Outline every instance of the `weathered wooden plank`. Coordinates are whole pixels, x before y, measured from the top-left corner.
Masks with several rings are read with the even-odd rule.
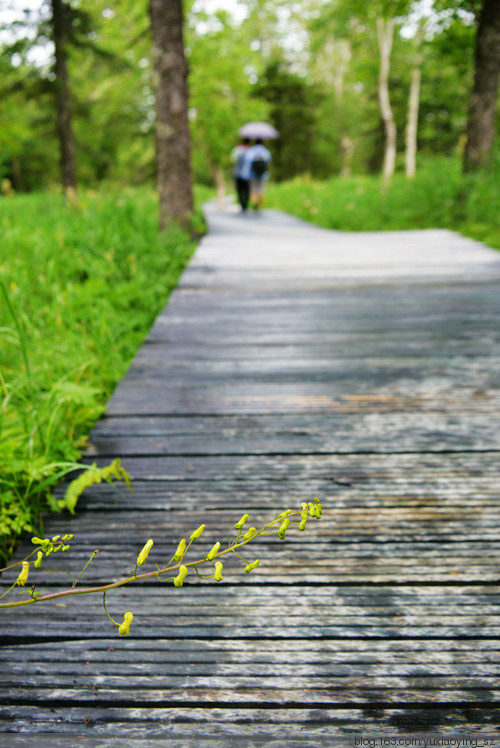
[[[352,332],[336,333],[331,330],[328,346],[322,336],[313,334],[292,340],[278,336],[268,342],[234,340],[230,345],[224,340],[211,341],[209,336],[197,342],[195,346],[190,345],[188,340],[156,340],[151,337],[147,339],[134,360],[134,364],[148,366],[170,362],[174,367],[176,362],[193,362],[265,360],[282,359],[324,359],[327,354],[338,358],[350,358],[355,350],[358,357],[375,357],[383,355],[393,357],[414,356],[428,357],[443,356],[486,356],[496,351],[493,331],[486,331],[480,335],[467,334],[451,329],[444,340],[437,329],[434,334],[428,330],[414,331],[411,336],[405,331],[388,335],[382,330],[376,333]]]
[[[216,292],[226,288],[233,290],[240,288],[248,290],[254,288],[292,292],[297,289],[308,289],[311,295],[319,290],[334,290],[340,286],[364,284],[393,283],[404,284],[410,281],[415,285],[420,283],[427,285],[439,279],[452,283],[454,279],[461,283],[463,268],[450,259],[450,265],[444,265],[432,272],[425,266],[408,266],[404,268],[384,268],[383,274],[378,267],[370,278],[366,272],[366,268],[348,267],[343,270],[337,268],[333,273],[325,266],[307,270],[298,277],[296,269],[285,269],[281,267],[257,268],[248,267],[222,269],[206,268],[194,268],[184,275],[179,284],[181,289],[209,288]],[[496,262],[494,268],[487,265],[470,269],[470,280],[478,283],[500,278],[500,271]]]
[[[403,315],[411,311],[425,316],[434,312],[441,314],[448,310],[456,310],[463,313],[481,310],[488,314],[498,308],[498,280],[475,281],[463,277],[444,284],[439,280],[426,284],[414,284],[410,279],[405,285],[381,281],[375,285],[361,282],[336,288],[334,293],[328,290],[319,290],[312,295],[307,289],[272,291],[256,288],[248,289],[220,289],[215,295],[210,288],[183,289],[174,293],[161,315],[194,315],[211,313],[222,314],[230,307],[239,306],[245,316],[254,309],[268,313],[283,309],[291,312],[300,311],[304,308],[316,316],[318,308],[338,311],[340,315],[362,314],[371,309],[376,315],[381,310],[391,310]]]
[[[343,649],[347,638],[392,639],[386,646],[392,652],[394,639],[422,639],[421,650],[426,651],[428,645],[423,640],[489,637],[496,640],[487,644],[488,649],[498,645],[497,637],[500,614],[500,587],[424,587],[417,585],[401,587],[358,587],[354,596],[352,589],[327,586],[308,589],[304,584],[290,590],[276,585],[249,591],[246,585],[237,585],[189,584],[180,591],[169,585],[156,585],[151,590],[139,585],[108,593],[107,608],[120,618],[124,610],[132,609],[136,618],[133,634],[135,638],[240,639],[263,637],[267,643],[260,648],[277,647],[267,642],[274,640],[341,638],[340,644],[320,645],[323,661],[328,658],[327,651],[335,647]],[[40,640],[54,638],[110,638],[113,629],[103,611],[100,598],[77,597],[60,601],[61,605],[48,604],[27,606],[14,615],[10,610],[0,616],[0,633],[4,641],[34,637]],[[113,645],[122,652],[121,639]],[[58,589],[47,585],[45,592]],[[460,651],[468,644],[454,647]],[[296,648],[304,650],[303,644],[298,643]],[[384,662],[381,652],[378,662]]]
[[[218,385],[230,390],[241,385],[260,386],[264,391],[276,384],[287,385],[293,383],[299,391],[313,384],[328,386],[335,393],[342,393],[347,382],[353,394],[369,386],[376,392],[382,387],[384,391],[390,387],[397,393],[399,387],[416,388],[422,381],[431,380],[435,388],[455,387],[458,375],[461,380],[462,389],[476,398],[480,391],[485,398],[491,389],[497,388],[499,383],[498,366],[499,358],[492,361],[486,357],[482,360],[467,361],[462,364],[432,360],[424,363],[413,360],[393,361],[365,359],[361,362],[348,358],[334,363],[320,362],[315,366],[303,361],[298,366],[286,360],[273,365],[269,362],[259,367],[245,366],[245,361],[238,361],[236,365],[228,362],[218,362],[213,365],[206,362],[190,371],[189,378],[193,388],[201,387],[215,389]],[[186,371],[172,371],[166,366],[163,370],[141,367],[136,371],[134,367],[121,385],[121,389],[152,388],[167,392],[186,385]]]
[[[203,506],[208,519],[215,512],[234,506],[234,514],[229,521],[235,520],[239,510],[264,510],[266,519],[273,517],[277,511],[289,507],[299,507],[302,501],[317,496],[322,498],[327,508],[335,511],[348,508],[359,513],[363,507],[371,508],[378,507],[403,509],[407,507],[449,507],[451,512],[460,507],[475,508],[480,511],[498,507],[499,491],[494,478],[490,479],[488,472],[484,476],[457,472],[445,476],[430,472],[423,474],[415,470],[413,475],[404,471],[399,480],[396,471],[388,469],[385,475],[353,475],[319,479],[308,477],[307,483],[291,480],[272,481],[250,477],[244,481],[234,479],[205,481],[199,480],[133,480],[133,493],[119,494],[116,489],[101,484],[87,489],[80,499],[77,511],[102,511],[119,512],[128,510],[172,512],[176,510],[190,512]]]
[[[279,707],[313,705],[318,709],[323,705],[357,704],[361,702],[400,705],[411,693],[412,703],[433,703],[441,701],[445,703],[484,703],[485,698],[495,704],[500,696],[500,691],[478,680],[477,685],[472,681],[468,687],[445,686],[441,691],[430,677],[428,686],[408,692],[406,683],[395,684],[390,688],[371,688],[360,678],[359,688],[353,683],[343,681],[319,687],[308,680],[295,688],[291,687],[286,689],[254,686],[240,686],[230,680],[226,683],[214,676],[210,687],[204,686],[205,678],[200,686],[186,684],[186,680],[181,678],[169,690],[159,687],[145,689],[138,686],[131,687],[124,678],[116,688],[93,687],[93,682],[82,688],[73,688],[65,686],[41,690],[25,688],[15,688],[15,702],[30,704],[35,700],[48,706],[53,702],[72,704],[95,703],[97,690],[100,705],[136,704],[140,706],[159,704],[182,704],[189,700],[197,705],[230,702],[256,705],[263,702],[269,707],[280,705]],[[13,693],[0,688],[0,698],[3,702],[12,697]]]
[[[340,657],[352,662],[373,661],[417,662],[426,660],[452,662],[459,661],[461,657],[472,663],[476,661],[495,661],[500,652],[500,639],[468,638],[451,640],[414,638],[385,640],[345,639],[329,639],[275,640],[268,638],[260,640],[243,639],[233,640],[218,639],[214,640],[200,639],[139,640],[133,637],[117,639],[112,635],[98,639],[80,638],[76,640],[45,642],[43,649],[38,650],[38,643],[21,643],[13,647],[2,645],[2,652],[8,657],[17,655],[29,661],[74,658],[85,660],[119,661],[130,656],[136,661],[156,661],[189,662],[200,661],[261,662],[273,662],[290,661],[290,653],[294,652],[294,662],[322,663],[325,657],[333,661]],[[186,588],[185,597],[195,594],[195,590]],[[264,588],[263,594],[274,595],[271,588]],[[407,594],[406,588],[402,588],[402,594]],[[471,596],[475,590],[469,588]],[[468,588],[458,588],[457,592]]]
[[[241,577],[241,562],[233,555],[223,557],[228,577],[234,583],[259,584],[263,581],[291,584],[306,579],[311,582],[396,582],[437,582],[498,581],[498,568],[495,559],[498,554],[497,522],[479,523],[476,528],[452,522],[439,529],[433,522],[408,525],[398,514],[393,519],[393,527],[380,525],[381,519],[373,518],[378,523],[374,528],[368,516],[365,527],[361,522],[356,527],[355,516],[350,527],[329,526],[327,521],[310,532],[308,538],[297,537],[291,533],[287,542],[259,539],[243,553],[248,559],[261,558],[261,566],[249,577]],[[100,549],[100,554],[86,573],[86,579],[93,582],[109,577],[126,574],[140,549],[149,536],[154,536],[155,548],[151,558],[165,564],[172,555],[181,537],[186,537],[197,524],[195,516],[191,527],[186,528],[185,521],[177,522],[172,517],[160,520],[143,513],[129,518],[129,522],[121,522],[119,514],[103,523],[101,531],[95,530],[90,522],[78,529],[83,540],[77,539],[71,554],[51,557],[44,565],[45,573],[50,573],[52,581],[65,584],[68,569],[75,575],[85,564],[94,549]],[[231,539],[231,533],[217,532],[216,518],[204,542],[190,552],[187,560],[201,558],[216,540]],[[61,522],[52,527],[52,531],[66,532],[76,530],[73,524]],[[114,537],[120,532],[124,533],[118,541]],[[400,522],[406,527],[398,528],[398,516]],[[7,574],[5,584],[10,582]]]
[[[99,663],[85,662],[87,666],[76,672],[74,663],[57,662],[49,670],[46,662],[11,665],[2,683],[2,689],[12,688],[19,692],[56,688],[88,687],[91,683],[113,689],[119,687],[130,688],[130,678],[134,675],[134,687],[172,689],[185,685],[198,689],[207,689],[208,685],[226,689],[233,685],[239,689],[266,688],[284,691],[314,685],[314,689],[324,690],[344,688],[355,684],[357,688],[382,689],[406,688],[410,691],[462,689],[472,691],[490,688],[498,689],[500,678],[498,664],[481,665],[475,662],[473,674],[470,664],[393,664],[388,665],[361,663],[356,665],[333,663],[299,665],[293,662],[266,665],[246,663],[222,664],[216,662],[190,664],[165,662],[135,663]],[[184,685],[180,679],[184,677],[188,679]]]
[[[128,600],[142,610],[144,616],[160,614],[169,625],[182,617],[213,619],[218,616],[247,613],[246,619],[240,622],[241,631],[263,616],[274,624],[295,626],[299,618],[313,614],[318,614],[318,623],[342,617],[347,627],[356,619],[368,624],[374,617],[391,619],[396,623],[407,621],[411,623],[424,619],[435,624],[440,621],[449,626],[451,617],[460,625],[481,619],[486,622],[498,615],[499,587],[486,588],[479,586],[463,594],[463,587],[454,588],[430,587],[412,588],[412,593],[403,593],[408,587],[392,588],[359,588],[357,596],[351,594],[350,588],[313,587],[315,595],[308,595],[302,584],[287,590],[277,586],[247,589],[234,584],[220,587],[212,591],[212,585],[203,586],[188,584],[181,594],[170,585],[145,588],[138,586],[107,593],[112,604],[116,605]],[[103,612],[100,599],[89,601],[79,596],[63,601],[64,605],[29,606],[17,612],[17,616],[25,616],[27,622],[39,616],[55,616],[63,620],[80,617],[82,610],[88,610],[99,619]],[[6,633],[10,630],[18,618],[11,612],[2,611],[2,624]],[[49,585],[44,590],[56,592],[64,587]],[[270,626],[267,639],[271,639],[276,629]],[[270,590],[276,590],[273,596],[268,594]]]
[[[496,450],[477,453],[467,452],[435,455],[423,453],[411,454],[352,454],[340,455],[332,454],[255,456],[251,455],[217,455],[163,456],[159,459],[144,457],[127,457],[126,464],[133,478],[143,480],[224,482],[228,480],[249,480],[294,482],[300,484],[305,494],[310,494],[309,481],[330,480],[334,490],[337,482],[343,484],[368,485],[383,482],[387,475],[389,479],[415,482],[428,480],[445,483],[451,480],[464,481],[474,479],[491,490],[499,491],[500,464]],[[98,459],[96,464],[107,464],[104,459]],[[467,491],[469,487],[463,486],[462,490]]]
[[[320,414],[315,418],[307,414],[292,416],[267,416],[243,417],[239,416],[201,417],[127,417],[102,419],[93,430],[87,456],[139,455],[232,454],[306,453],[419,452],[500,450],[500,434],[496,427],[497,417],[495,413],[466,414],[461,411],[456,413],[391,413],[350,415]]]
[[[346,635],[350,637],[368,636],[372,638],[406,638],[420,635],[424,639],[430,636],[444,638],[467,636],[495,636],[495,627],[499,621],[499,610],[489,614],[486,610],[459,612],[451,610],[438,611],[413,608],[409,603],[405,609],[396,605],[364,610],[361,606],[348,606],[334,600],[323,608],[289,606],[285,613],[264,605],[245,605],[243,598],[238,605],[233,605],[228,597],[223,595],[212,605],[221,611],[215,614],[208,606],[200,605],[200,609],[184,609],[182,603],[173,601],[167,596],[150,604],[141,596],[110,594],[108,602],[112,610],[118,610],[116,615],[120,617],[124,606],[133,607],[137,618],[133,635],[142,638],[153,632],[156,637],[177,638],[189,629],[188,639],[206,636],[212,638],[252,638],[257,634],[275,639]],[[63,627],[65,637],[74,637],[76,633],[82,634],[82,622],[91,627],[93,635],[108,636],[114,630],[99,606],[79,603],[66,598],[64,607],[59,603],[60,610],[49,604],[27,607],[15,617],[17,621],[23,621],[23,636],[32,636],[42,621],[44,625],[44,638]],[[19,632],[15,630],[15,621],[2,620],[2,632],[5,639],[19,637]],[[235,616],[244,617],[246,612],[247,620],[235,623]],[[314,614],[314,622],[309,623],[303,619]],[[259,621],[259,614],[269,616],[266,620]],[[168,612],[168,604],[173,605],[175,612]]]
[[[323,512],[321,525],[312,518],[308,518],[306,527],[310,533],[298,532],[295,525],[301,518],[291,517],[291,524],[287,536],[290,542],[311,544],[311,532],[326,539],[335,536],[341,542],[369,534],[395,543],[401,540],[401,536],[424,529],[430,536],[450,531],[467,536],[476,533],[478,529],[497,529],[500,508],[477,497],[474,504],[469,506],[460,502],[446,506],[436,506],[431,503],[398,507],[379,505],[363,507],[360,503],[346,507],[337,506],[334,497],[325,500],[323,496]],[[231,538],[238,534],[232,527],[241,515],[238,509],[221,505],[207,514],[207,510],[191,509],[187,518],[179,505],[172,507],[161,507],[154,513],[130,508],[122,522],[121,514],[128,508],[124,500],[117,510],[111,506],[101,514],[102,523],[98,526],[82,513],[76,520],[64,515],[54,519],[54,526],[59,529],[69,523],[80,526],[83,531],[104,536],[119,525],[123,527],[122,541],[127,542],[129,529],[150,526],[152,518],[158,531],[171,530],[166,537],[172,542],[178,532],[191,532],[192,525],[207,517],[206,527],[202,542],[207,543],[212,539],[214,532],[224,532]],[[248,507],[251,512],[251,521],[255,526],[265,524],[275,518],[278,507],[271,513],[267,506]],[[291,504],[292,509],[300,510],[301,504]],[[261,537],[254,542],[264,543],[265,539]],[[284,545],[276,541],[276,547]],[[274,544],[276,539],[266,541]],[[303,498],[310,501],[310,495]],[[456,535],[457,542],[462,539]]]
[[[437,675],[461,672],[470,675],[491,673],[498,677],[499,649],[486,649],[496,645],[488,640],[479,640],[462,649],[450,640],[402,640],[383,641],[371,640],[368,647],[367,640],[329,640],[324,642],[311,640],[290,641],[226,640],[207,641],[203,640],[153,640],[127,639],[128,647],[117,646],[116,639],[66,641],[54,643],[46,642],[42,649],[35,645],[21,645],[2,648],[3,667],[11,672],[47,672],[47,662],[53,672],[68,672],[77,664],[101,668],[99,672],[122,673],[146,672],[179,673],[185,671],[203,673],[216,666],[219,673],[240,672],[284,672],[288,669],[296,673],[314,672],[321,674],[339,666],[366,673],[383,672],[387,674],[418,671]]]
[[[372,412],[376,409],[381,412],[429,412],[454,410],[481,412],[496,412],[500,404],[499,391],[473,387],[457,391],[450,382],[435,382],[420,393],[404,382],[393,388],[382,386],[375,390],[370,382],[359,382],[353,387],[348,383],[335,385],[316,383],[298,385],[285,383],[279,384],[234,384],[227,388],[223,385],[206,385],[194,390],[182,385],[163,386],[154,388],[154,399],[150,390],[136,386],[118,387],[109,403],[108,412],[112,415],[170,415],[199,414],[203,415],[256,414],[283,414],[306,412],[331,412],[335,413]]]
[[[301,745],[309,745],[302,742],[312,734],[316,740],[326,737],[327,741],[336,735],[343,737],[345,747],[355,724],[362,731],[380,735],[406,734],[418,725],[420,731],[432,731],[438,728],[440,734],[456,736],[458,726],[462,733],[467,725],[473,727],[474,736],[491,732],[500,718],[500,709],[469,706],[467,710],[447,704],[437,708],[423,705],[419,708],[384,708],[371,705],[348,708],[288,709],[268,709],[252,705],[240,705],[236,708],[225,705],[200,708],[179,705],[175,707],[137,706],[134,710],[116,706],[102,707],[91,705],[62,708],[55,704],[51,710],[42,715],[29,704],[8,708],[0,708],[0,719],[9,719],[13,714],[27,733],[32,733],[58,730],[61,734],[100,735],[106,737],[127,735],[127,739],[142,738],[147,728],[148,739],[154,738],[156,743],[169,734],[184,738],[191,736],[204,741],[212,736],[216,742],[206,744],[218,746],[224,737],[235,736],[240,746],[243,732],[246,744],[253,748],[252,743],[246,741],[256,734],[262,739],[274,737],[281,741],[298,738]],[[16,735],[10,735],[9,739],[15,740]]]
[[[403,536],[398,543],[389,541],[388,537],[377,531],[365,539],[360,533],[348,540],[312,536],[306,541],[296,540],[292,533],[287,543],[282,544],[277,540],[273,543],[259,539],[241,552],[247,556],[260,556],[263,565],[253,576],[272,573],[274,578],[277,574],[276,566],[287,576],[286,571],[298,573],[298,566],[309,565],[319,572],[323,565],[331,569],[332,573],[368,567],[375,564],[381,568],[399,568],[401,573],[405,573],[405,568],[428,566],[428,571],[443,564],[442,569],[463,568],[464,564],[483,568],[484,573],[495,568],[495,559],[488,558],[489,554],[494,555],[498,549],[497,537],[493,529],[490,541],[470,543],[466,536],[460,544],[442,542],[442,538],[437,532],[420,540]],[[110,534],[115,534],[121,525],[118,520],[110,523],[109,528],[100,533],[89,531],[78,543],[71,554],[56,557],[43,565],[47,573],[70,565],[74,568],[88,557],[92,549],[99,548],[101,552],[98,558],[94,561],[93,568],[109,568],[111,562],[118,568],[130,565],[149,535],[154,535],[155,549],[150,558],[165,562],[172,555],[181,537],[189,537],[189,530],[182,526],[170,528],[177,533],[168,540],[164,540],[161,528],[152,529],[153,522],[143,520],[142,526],[123,528],[127,535],[116,542]],[[218,532],[214,530],[204,544],[190,550],[186,558],[194,560],[204,556],[216,540],[226,543],[231,537],[230,533]],[[231,555],[223,559],[229,569],[238,564],[236,557]],[[480,531],[470,536],[482,537]],[[52,529],[65,530],[64,525]]]
[[[391,324],[391,335],[408,336],[412,339],[418,338],[420,331],[428,335],[429,323],[440,324],[440,334],[448,332],[456,337],[459,328],[460,339],[494,333],[497,315],[491,313],[487,316],[481,313],[468,315],[462,313],[434,315],[409,315],[401,314],[391,320],[368,313],[364,317],[335,316],[316,319],[309,314],[303,319],[296,312],[293,328],[289,323],[290,315],[285,312],[273,312],[271,317],[261,314],[251,314],[245,318],[241,315],[235,317],[234,313],[218,319],[204,319],[196,317],[188,319],[167,315],[158,318],[149,336],[149,341],[180,344],[188,338],[194,343],[205,340],[205,346],[209,335],[216,345],[224,344],[230,353],[231,345],[254,344],[290,343],[307,340],[310,345],[321,341],[323,345],[323,358],[328,354],[335,355],[335,343],[348,334],[354,344],[350,351],[350,357],[357,358],[356,341],[359,334],[364,336],[373,335],[381,337],[387,334],[387,325]],[[499,343],[492,342],[494,355]],[[441,355],[438,350],[435,354],[436,359]]]
[[[237,680],[244,672],[249,682],[264,687],[266,677],[271,688],[274,679],[290,678],[289,687],[300,679],[314,679],[314,686],[335,685],[335,679],[342,678],[341,685],[347,688],[354,679],[365,678],[367,687],[373,687],[376,680],[379,687],[392,688],[396,679],[405,679],[405,686],[409,691],[426,686],[436,689],[448,688],[450,678],[454,678],[455,687],[465,687],[472,677],[479,680],[484,688],[498,687],[499,670],[498,662],[486,664],[478,662],[453,663],[434,662],[373,664],[363,661],[353,664],[349,663],[325,662],[320,665],[307,663],[303,665],[280,661],[266,665],[245,662],[223,663],[213,659],[204,663],[181,663],[160,658],[156,660],[135,661],[128,657],[126,661],[108,662],[103,657],[101,662],[85,661],[85,668],[80,659],[74,658],[64,662],[56,661],[49,665],[47,660],[28,662],[13,661],[8,663],[8,672],[3,683],[4,687],[15,688],[28,685],[32,688],[52,687],[57,680],[58,686],[73,686],[79,682],[88,683],[88,678],[106,679],[106,686],[116,686],[121,683],[113,678],[134,679],[134,685],[172,687],[178,685],[174,679],[184,677],[189,679],[189,685],[193,687],[204,685],[216,674],[222,678],[235,678],[234,684],[245,685]],[[274,687],[281,688],[283,684],[281,679]],[[419,682],[409,680],[419,676]]]

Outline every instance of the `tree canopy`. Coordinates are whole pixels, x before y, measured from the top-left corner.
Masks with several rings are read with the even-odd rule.
[[[419,71],[415,134],[417,160],[428,155],[464,152],[470,99],[477,62],[477,30],[486,0],[435,0],[432,5],[414,0],[381,0],[368,4],[359,0],[248,0],[234,4],[237,14],[218,8],[218,1],[194,0],[184,2],[184,40],[189,72],[189,122],[194,180],[210,185],[230,175],[230,156],[240,126],[250,120],[269,120],[282,134],[273,144],[273,176],[279,180],[306,173],[320,178],[347,173],[380,173],[387,158],[387,137],[394,138],[394,168],[403,170],[408,138],[409,99],[416,65]],[[155,179],[155,131],[157,122],[148,3],[123,0],[58,0],[67,10],[68,29],[65,49],[78,180],[89,186],[106,181],[141,183]],[[6,14],[10,2],[0,3],[0,178],[17,190],[40,189],[60,182],[56,95],[60,80],[56,67],[53,30],[50,26],[50,2],[41,0],[38,10]],[[381,33],[387,41],[385,74],[381,80]],[[496,108],[497,89],[493,80],[488,93]],[[493,137],[499,127],[493,118]],[[420,28],[417,56],[415,39]],[[498,22],[486,19],[489,28]]]

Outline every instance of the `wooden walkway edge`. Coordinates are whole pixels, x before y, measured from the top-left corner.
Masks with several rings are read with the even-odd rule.
[[[206,209],[210,229],[93,432],[87,459],[103,465],[120,456],[133,478],[134,493],[124,502],[106,486],[93,487],[82,498],[75,517],[49,517],[47,533],[74,532],[72,557],[51,556],[45,591],[67,585],[66,567],[80,568],[95,547],[101,552],[86,576],[87,583],[122,576],[148,537],[156,539],[151,561],[171,557],[179,540],[205,521],[204,547],[231,538],[233,524],[247,511],[254,526],[317,495],[324,504],[323,518],[302,533],[259,541],[248,555],[261,558],[261,566],[248,576],[237,559],[226,564],[221,585],[189,578],[182,591],[158,582],[124,588],[107,598],[115,619],[132,609],[135,617],[130,638],[119,638],[105,616],[99,599],[77,598],[65,606],[33,607],[0,613],[0,745],[112,745],[126,736],[128,744],[211,745],[320,745],[360,735],[394,736],[424,732],[443,735],[500,733],[500,590],[498,565],[500,504],[500,254],[446,230],[349,234],[319,229],[277,212],[245,216]]]

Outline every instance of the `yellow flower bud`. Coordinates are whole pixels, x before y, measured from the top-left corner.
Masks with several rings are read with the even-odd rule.
[[[280,539],[284,539],[286,531],[290,522],[290,521],[287,517],[282,523],[278,532]]]
[[[238,530],[239,530],[243,527],[247,520],[248,520],[249,516],[248,514],[244,514],[239,521],[235,524],[234,528]]]
[[[179,569],[179,571],[178,575],[174,580],[174,586],[178,587],[182,587],[184,579],[187,575],[188,574],[188,570],[186,566],[182,565]]]
[[[203,524],[200,526],[191,534],[190,539],[193,542],[199,538],[205,529],[206,526],[207,525]]]
[[[59,540],[61,536],[59,535],[55,535],[57,536],[52,537],[51,541],[54,543]]]
[[[69,541],[73,539],[74,537],[74,535],[72,534],[65,534],[62,539],[64,541]]]
[[[180,541],[174,556],[174,560],[178,562],[179,561],[181,561],[184,555],[186,547],[186,541],[187,540],[183,539]]]
[[[254,527],[252,527],[243,535],[242,540],[245,541],[251,539],[256,532],[256,528]]]
[[[308,504],[306,502],[302,502],[301,507],[303,511],[308,511]]]
[[[278,515],[277,519],[282,519],[286,517],[292,513],[292,509],[288,509]]]
[[[153,539],[149,539],[146,543],[141,551],[138,556],[137,561],[137,566],[142,566],[147,559],[150,551],[154,543]]]
[[[305,530],[307,520],[308,516],[308,512],[307,511],[303,511],[302,513],[301,511],[301,520],[299,524],[299,530],[301,531]]]
[[[214,579],[217,581],[222,581],[223,577],[222,576],[222,572],[223,566],[222,562],[218,561],[215,564],[215,568]]]
[[[20,586],[25,586],[26,583],[28,578],[29,570],[29,562],[23,560],[22,565],[22,569],[16,581],[17,585]]]
[[[260,559],[257,559],[257,560],[251,563],[248,563],[245,568],[245,572],[248,573],[250,573],[253,569],[257,568],[260,562]]]
[[[130,626],[133,620],[133,614],[130,612],[126,612],[124,615],[124,619],[123,623],[119,627],[119,635],[129,635]]]
[[[38,551],[37,554],[37,558],[35,562],[34,563],[34,567],[38,569],[39,568],[41,567],[41,562],[43,557],[43,553],[42,551]]]
[[[46,541],[42,539],[37,537],[33,537],[31,540],[32,544],[39,545],[41,545],[45,543]]]
[[[213,546],[206,556],[207,561],[208,560],[212,560],[218,552],[221,546],[220,542],[218,540]]]

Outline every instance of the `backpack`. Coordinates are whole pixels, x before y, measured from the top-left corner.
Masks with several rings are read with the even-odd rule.
[[[252,175],[257,178],[261,178],[267,170],[267,163],[265,159],[261,156],[256,156],[252,161],[251,167]]]

